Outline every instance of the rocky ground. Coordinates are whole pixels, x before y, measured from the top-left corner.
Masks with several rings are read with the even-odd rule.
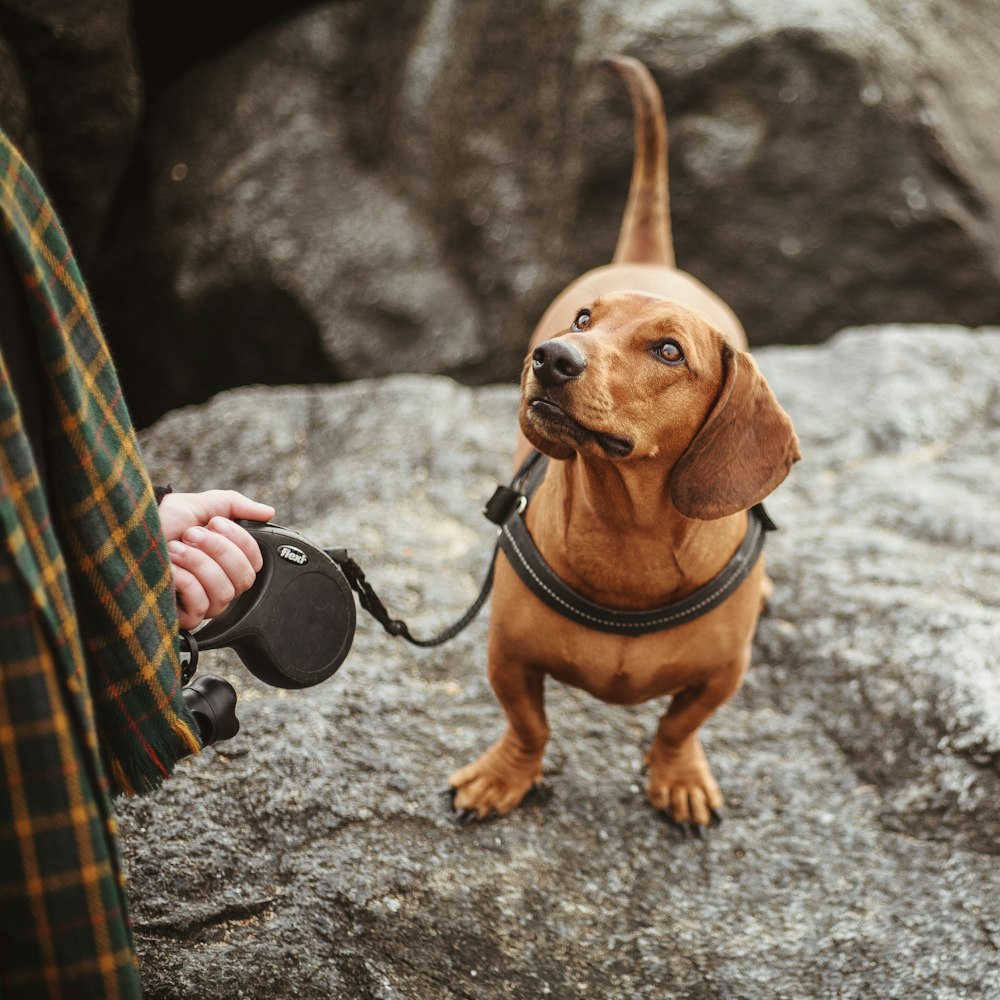
[[[551,742],[545,791],[505,820],[459,828],[442,793],[448,773],[482,750],[499,730],[499,714],[484,677],[485,616],[451,644],[425,653],[388,638],[362,613],[353,652],[336,677],[308,691],[281,692],[257,683],[229,654],[206,654],[200,669],[228,676],[241,691],[239,737],[181,765],[176,778],[152,799],[122,804],[121,822],[145,987],[151,1000],[258,998],[698,998],[964,998],[1000,995],[1000,796],[1000,665],[1000,394],[1000,331],[889,328],[842,333],[822,347],[763,348],[758,360],[797,425],[806,457],[768,504],[782,530],[769,540],[769,566],[777,588],[746,686],[704,729],[705,746],[728,801],[725,821],[703,840],[685,839],[651,813],[642,796],[641,758],[661,705],[615,709],[558,686],[550,689]],[[439,376],[396,376],[326,388],[241,389],[161,420],[144,438],[157,480],[194,488],[229,484],[276,503],[280,519],[326,544],[348,546],[392,609],[425,634],[458,616],[476,593],[493,535],[478,511],[507,468],[517,399],[513,387],[468,389]]]

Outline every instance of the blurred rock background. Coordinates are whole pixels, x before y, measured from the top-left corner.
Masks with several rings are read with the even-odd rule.
[[[625,51],[647,60],[663,89],[672,132],[671,188],[679,263],[731,302],[755,344],[820,342],[843,326],[890,321],[996,323],[1000,315],[1000,135],[995,67],[1000,56],[1000,8],[991,0],[789,0],[783,4],[730,0],[357,0],[223,4],[206,23],[202,4],[0,0],[0,112],[4,126],[40,165],[83,261],[139,423],[228,386],[250,383],[327,382],[401,371],[441,372],[472,382],[514,379],[529,331],[552,295],[578,272],[609,259],[630,174],[631,122],[625,94],[595,64],[604,52]]]

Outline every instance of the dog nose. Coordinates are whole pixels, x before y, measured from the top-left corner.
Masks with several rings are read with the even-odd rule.
[[[549,387],[559,386],[580,376],[586,367],[586,358],[576,347],[561,340],[550,340],[539,345],[532,354],[532,369],[535,376],[542,385]]]

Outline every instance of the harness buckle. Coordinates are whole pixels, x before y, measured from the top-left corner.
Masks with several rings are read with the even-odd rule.
[[[501,526],[512,516],[523,511],[527,503],[527,497],[519,491],[507,486],[500,485],[486,504],[484,514],[493,523]]]

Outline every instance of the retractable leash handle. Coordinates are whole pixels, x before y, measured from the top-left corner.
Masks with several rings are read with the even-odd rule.
[[[239,524],[248,530],[260,547],[263,564],[252,587],[231,604],[223,614],[209,621],[194,634],[198,650],[232,648],[250,672],[270,686],[295,690],[319,684],[335,673],[350,651],[356,627],[355,601],[346,577],[329,555],[300,533],[278,524],[239,520]]]

